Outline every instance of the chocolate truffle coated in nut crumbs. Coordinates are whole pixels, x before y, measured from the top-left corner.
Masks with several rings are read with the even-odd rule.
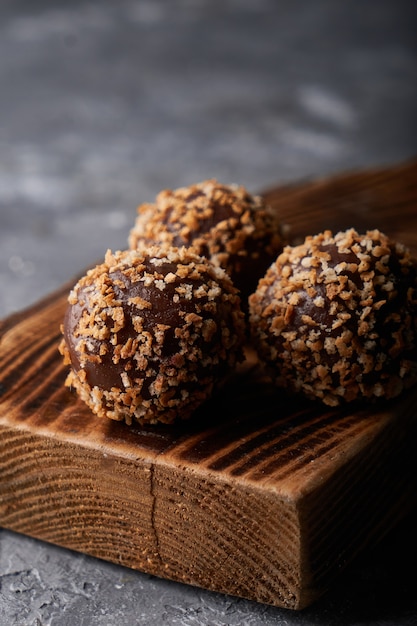
[[[261,197],[250,195],[244,187],[235,185],[225,186],[212,179],[186,187],[161,191],[157,196],[154,204],[149,203],[139,206],[136,222],[129,235],[129,245],[131,249],[144,248],[154,243],[160,246],[193,246],[197,253],[208,258],[228,272],[237,288],[241,291],[242,297],[246,299],[255,288],[258,281],[283,247],[280,225],[275,211],[265,204]]]
[[[251,331],[262,361],[268,366],[277,384],[319,399],[332,406],[359,399],[392,398],[417,382],[417,262],[411,258],[408,249],[376,230],[360,235],[353,229],[333,235],[330,231],[308,237],[302,245],[285,247],[282,253],[260,281],[257,290],[249,299]]]
[[[145,253],[133,250],[106,254],[105,261],[87,273],[71,291],[62,331],[64,336],[59,347],[65,361],[71,368],[66,384],[74,388],[96,415],[130,423],[170,423],[177,418],[186,419],[206,399],[242,357],[242,347],[245,331],[239,296],[227,274],[190,250],[173,248],[167,253],[153,247]]]

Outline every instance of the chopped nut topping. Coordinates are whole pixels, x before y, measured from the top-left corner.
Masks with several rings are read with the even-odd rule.
[[[249,300],[252,335],[262,360],[267,364],[276,382],[296,391],[302,390],[307,396],[318,398],[331,406],[361,398],[392,397],[417,382],[417,263],[403,245],[391,241],[377,229],[360,236],[353,228],[334,235],[329,231],[306,238],[303,244],[294,247],[286,246],[281,254],[268,270]]]
[[[131,423],[135,421],[142,423],[171,422],[179,417],[188,418],[243,356],[242,349],[245,333],[245,324],[237,291],[225,271],[199,256],[193,250],[171,248],[165,252],[153,246],[147,253],[133,250],[106,254],[104,263],[89,271],[77,284],[69,295],[69,304],[63,327],[64,337],[59,347],[66,363],[72,366],[66,384],[75,388],[80,396],[97,415]]]
[[[208,258],[216,265],[225,269],[245,298],[255,289],[257,282],[282,249],[283,243],[283,228],[279,222],[277,212],[266,206],[261,196],[251,196],[243,186],[219,184],[214,178],[188,187],[182,187],[175,190],[164,190],[157,195],[155,203],[146,203],[138,206],[136,222],[129,235],[129,248],[146,250],[151,245],[156,244],[166,250],[173,246],[191,246],[199,254]]]

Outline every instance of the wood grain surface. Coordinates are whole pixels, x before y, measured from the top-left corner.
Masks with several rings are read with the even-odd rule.
[[[155,575],[295,610],[310,604],[328,587],[336,573],[366,547],[381,538],[415,501],[417,466],[417,393],[415,389],[395,401],[369,407],[354,406],[341,410],[329,409],[274,389],[262,377],[253,353],[248,349],[247,360],[225,387],[188,421],[174,426],[128,428],[119,423],[98,419],[63,385],[66,373],[58,352],[59,332],[70,284],[31,308],[2,321],[0,328],[0,524],[6,528]],[[264,193],[290,227],[293,241],[326,228],[378,228],[403,241],[417,254],[417,161],[392,167],[288,185]]]

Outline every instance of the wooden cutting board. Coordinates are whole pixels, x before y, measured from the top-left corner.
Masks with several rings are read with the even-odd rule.
[[[365,547],[381,538],[415,502],[417,466],[417,390],[411,391],[396,401],[366,408],[329,409],[276,390],[263,380],[252,353],[224,390],[204,406],[192,420],[172,427],[130,427],[97,418],[63,385],[66,373],[57,350],[69,284],[28,310],[2,321],[0,328],[0,524],[6,528],[152,574],[278,606],[299,609],[314,601],[329,585],[337,572]],[[328,228],[336,230],[352,226],[360,230],[377,227],[410,246],[417,256],[417,161],[390,168],[341,175],[335,178],[284,186],[266,192],[267,199],[291,226],[293,239]]]

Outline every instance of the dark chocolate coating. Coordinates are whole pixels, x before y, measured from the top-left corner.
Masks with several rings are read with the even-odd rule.
[[[180,349],[179,341],[175,336],[175,330],[184,324],[184,314],[196,312],[195,302],[183,299],[180,306],[173,301],[178,281],[167,284],[163,290],[156,288],[154,284],[147,286],[141,281],[131,282],[128,276],[118,271],[109,274],[115,298],[123,309],[124,315],[124,327],[117,332],[117,345],[124,345],[129,338],[137,335],[133,327],[132,318],[136,315],[143,316],[143,331],[151,334],[157,323],[169,326],[165,331],[158,359],[154,364],[156,370],[162,360],[168,366],[171,357],[175,356]],[[121,374],[126,371],[128,359],[121,359],[114,364],[112,345],[107,341],[107,353],[102,356],[99,366],[93,361],[88,361],[85,365],[88,384],[110,391],[114,387],[121,388]],[[78,301],[67,309],[64,325],[64,334],[70,353],[72,363],[77,370],[80,365],[77,349],[78,341],[74,334],[83,312],[89,308],[89,295],[86,289],[78,291]],[[128,301],[138,297],[152,303],[152,308],[141,311]],[[158,272],[165,276],[176,271],[176,266],[170,262],[158,266]],[[90,338],[91,347],[90,354],[98,356],[104,341]],[[206,319],[210,316],[207,311],[201,311],[200,307],[207,303],[207,296],[199,299],[199,314]],[[105,310],[103,323],[110,329],[113,324],[113,317],[106,317]],[[195,288],[205,283],[200,278],[192,281]],[[145,263],[146,271],[152,273],[154,269],[149,262]],[[212,340],[213,346],[220,340],[218,331]],[[145,383],[143,393],[148,387]],[[143,375],[136,370],[136,375]]]
[[[173,421],[180,408],[186,417],[204,399],[242,356],[241,350],[244,334],[244,322],[237,292],[226,273],[190,251],[172,249],[168,256],[153,247],[151,254],[130,251],[109,255],[105,263],[79,281],[72,293],[63,326],[64,342],[61,349],[72,367],[71,382],[93,409],[103,412],[110,411],[112,419],[118,419],[117,414],[129,421],[128,407],[138,421]]]
[[[222,185],[213,179],[190,186],[173,190],[166,190],[157,195],[155,204],[144,204],[139,207],[136,223],[129,236],[129,244],[132,249],[142,249],[155,243],[162,247],[171,246],[192,246],[198,254],[207,258],[227,271],[236,287],[240,290],[244,303],[256,286],[257,282],[282,249],[283,244],[282,229],[277,213],[267,206],[259,196],[252,196],[243,187]]]
[[[252,335],[262,360],[267,364],[277,383],[312,397],[318,397],[328,404],[333,405],[361,398],[394,397],[417,381],[417,265],[404,247],[391,241],[379,231],[371,231],[361,236],[352,229],[334,236],[328,232],[312,237],[307,237],[303,245],[287,247],[260,282],[250,301]]]

